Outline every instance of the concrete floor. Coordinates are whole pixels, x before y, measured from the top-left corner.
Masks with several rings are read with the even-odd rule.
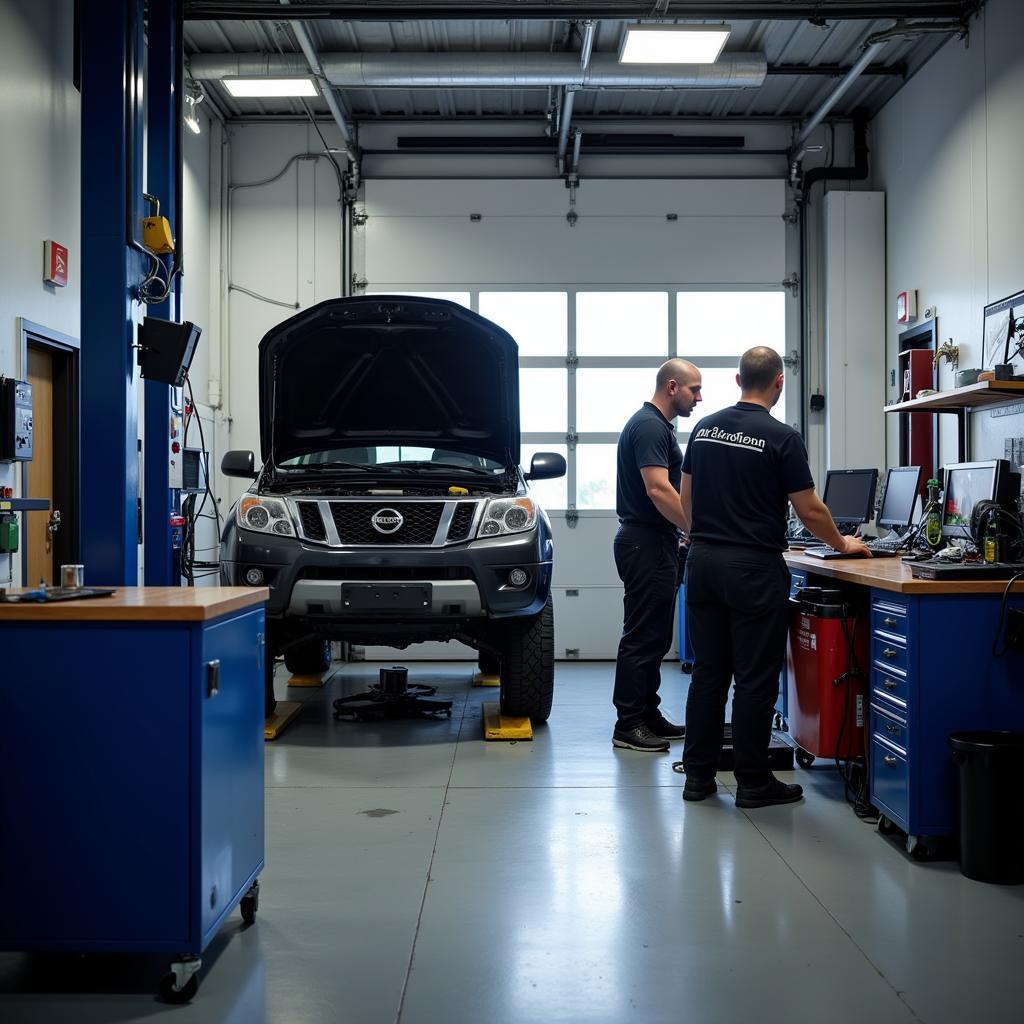
[[[722,774],[717,798],[685,805],[671,762],[682,754],[651,755],[611,749],[611,664],[559,664],[554,714],[531,743],[483,743],[480,701],[497,699],[493,690],[471,689],[469,665],[413,664],[412,680],[435,683],[456,700],[452,720],[357,724],[333,722],[330,700],[374,680],[378,665],[345,666],[319,691],[287,691],[307,703],[299,720],[267,752],[267,862],[257,923],[244,929],[237,913],[205,955],[199,995],[188,1007],[168,1007],[153,996],[162,965],[132,957],[34,957],[0,954],[0,1020],[6,1024],[152,1021],[311,1024],[433,1024],[535,1022],[735,1024],[986,1021],[1019,1024],[1024,1015],[1024,889],[967,881],[952,862],[918,864],[850,812],[828,767],[793,773],[808,791],[803,804],[741,812],[733,806],[733,777]],[[681,719],[686,678],[665,664],[666,713]]]

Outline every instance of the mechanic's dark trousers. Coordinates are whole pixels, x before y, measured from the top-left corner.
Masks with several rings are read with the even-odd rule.
[[[675,601],[678,589],[678,540],[674,530],[634,525],[621,525],[614,542],[614,555],[617,571],[624,585],[624,625],[617,656],[613,701],[618,713],[618,728],[629,729],[658,715],[661,662],[672,646]]]
[[[746,786],[761,786],[771,779],[768,756],[773,714],[786,647],[789,622],[788,600],[790,577],[780,553],[764,550],[693,542],[686,563],[685,590],[686,612],[694,656],[694,667],[687,700],[684,766],[688,778],[704,782],[714,777],[722,745],[726,701],[731,680],[735,681],[732,709],[732,732],[737,782]]]

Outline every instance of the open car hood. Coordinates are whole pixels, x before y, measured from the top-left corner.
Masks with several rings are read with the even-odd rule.
[[[456,303],[444,300],[395,296],[364,296],[327,300],[279,324],[266,334],[259,346],[260,430],[262,459],[277,464],[301,454],[344,446],[399,445],[431,446],[483,456],[508,466],[519,462],[518,345],[504,329]]]

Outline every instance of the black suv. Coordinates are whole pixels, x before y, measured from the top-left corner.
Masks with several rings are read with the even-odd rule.
[[[513,338],[497,325],[453,302],[398,296],[329,299],[279,324],[262,339],[259,350],[261,468],[257,471],[253,452],[229,451],[221,462],[224,474],[256,479],[229,514],[221,545],[221,581],[227,585],[267,585],[267,711],[273,711],[272,658],[283,653],[287,667],[295,673],[322,672],[329,663],[331,639],[402,647],[421,641],[458,639],[478,651],[482,671],[500,672],[502,712],[544,722],[550,713],[553,691],[552,536],[546,514],[529,495],[527,481],[563,476],[566,460],[553,452],[534,455],[529,473],[520,470],[518,348]]]

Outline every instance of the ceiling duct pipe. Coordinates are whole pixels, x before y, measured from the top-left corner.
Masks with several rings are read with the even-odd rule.
[[[812,133],[865,70],[874,58],[884,47],[884,43],[878,42],[867,47],[857,61],[829,94],[815,113],[804,122],[794,144],[791,160],[791,168],[795,178],[796,167],[806,152],[806,143]]]
[[[358,149],[352,132],[329,83],[323,73],[317,52],[305,24],[299,20],[290,24],[309,67],[308,69],[320,84],[321,91],[341,135],[343,149],[351,164],[357,168],[359,164]],[[290,0],[279,0],[283,6],[290,6]]]
[[[596,54],[584,70],[574,53],[525,52],[511,53],[409,53],[322,53],[319,58],[323,74],[334,87],[356,89],[399,88],[542,88],[558,86],[580,89],[634,89],[649,90],[758,88],[764,83],[768,66],[764,55],[759,53],[727,54],[716,63],[666,66],[620,65],[615,54]],[[196,54],[190,58],[190,72],[197,81],[228,77],[300,77],[309,75],[304,54]]]

